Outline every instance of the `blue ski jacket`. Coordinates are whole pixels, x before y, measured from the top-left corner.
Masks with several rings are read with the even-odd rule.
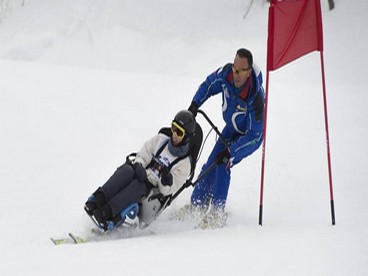
[[[199,108],[208,98],[217,94],[222,93],[222,108],[223,116],[226,126],[223,132],[227,137],[226,138],[230,147],[230,152],[234,165],[242,159],[250,154],[259,147],[263,140],[264,102],[264,91],[262,85],[262,73],[255,64],[252,69],[252,73],[242,88],[238,89],[234,86],[233,77],[232,64],[228,62],[225,66],[221,67],[207,77],[205,81],[201,84],[193,98],[193,100]]]

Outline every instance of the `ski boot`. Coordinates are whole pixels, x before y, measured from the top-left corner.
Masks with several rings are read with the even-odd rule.
[[[109,230],[109,221],[111,221],[112,216],[112,212],[111,207],[107,204],[101,208],[95,209],[91,217],[92,219],[95,223],[101,230],[105,231]]]
[[[100,187],[89,197],[84,206],[84,209],[89,216],[93,216],[94,211],[101,207],[106,203],[106,199],[104,194],[101,189],[101,187]]]
[[[110,206],[106,204],[103,208],[95,210],[93,214],[92,218],[95,223],[99,228],[99,229],[104,231],[104,232],[113,230],[113,229],[125,224],[128,226],[133,226],[135,225],[127,222],[126,223],[126,218],[133,220],[137,217],[139,209],[138,203],[134,203],[129,206],[119,214],[117,216],[113,217],[112,218],[112,214]]]
[[[134,203],[130,205],[117,216],[113,219],[113,223],[112,227],[115,228],[116,228],[124,224],[124,225],[128,226],[132,226],[135,225],[131,223],[126,221],[127,218],[131,220],[134,220],[138,215],[139,209],[139,205],[136,203]]]

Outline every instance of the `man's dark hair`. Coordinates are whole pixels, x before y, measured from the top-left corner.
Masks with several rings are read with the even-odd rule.
[[[249,66],[250,67],[254,66],[253,65],[253,58],[252,53],[248,50],[244,48],[242,48],[237,51],[237,55],[242,58],[247,58]]]

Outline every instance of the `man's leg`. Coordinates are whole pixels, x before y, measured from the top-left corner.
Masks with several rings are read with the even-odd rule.
[[[224,209],[225,207],[226,202],[230,183],[230,176],[231,174],[230,169],[225,168],[227,164],[221,164],[216,167],[216,171],[213,188],[212,189],[212,204],[215,209],[219,208]]]
[[[196,184],[192,193],[191,198],[191,202],[193,206],[197,206],[205,208],[208,202],[209,197],[211,197],[212,191],[211,182],[212,184],[215,178],[215,171],[213,168],[201,181]],[[203,166],[201,173],[202,173],[208,168],[207,164]]]
[[[224,210],[228,194],[230,183],[230,179],[231,173],[230,168],[226,169],[226,164],[222,164],[216,167],[216,178],[214,182],[213,188],[213,192],[212,205],[216,208],[223,208]],[[242,150],[242,156],[235,158],[233,161],[232,167],[238,164],[243,159],[250,155],[257,150],[262,142],[262,139],[254,139],[246,143]]]
[[[215,182],[216,182],[218,166],[217,166],[211,170],[200,182],[196,184],[191,197],[191,203],[195,206],[206,207],[206,204],[209,204],[208,199],[213,196],[213,190]],[[202,168],[201,172],[199,176],[207,170],[215,160],[218,154],[225,149],[225,145],[219,139],[215,145],[206,163]]]

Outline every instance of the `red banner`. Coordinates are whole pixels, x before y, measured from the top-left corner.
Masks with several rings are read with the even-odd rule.
[[[320,0],[271,0],[269,11],[268,34],[267,67],[267,71],[275,70],[288,63],[304,55],[313,51],[323,51],[323,40],[322,21]]]

